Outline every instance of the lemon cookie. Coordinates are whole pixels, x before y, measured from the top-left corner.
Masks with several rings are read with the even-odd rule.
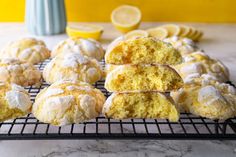
[[[46,82],[50,84],[60,80],[69,80],[67,79],[74,80],[78,80],[90,83],[94,83],[99,80],[103,77],[103,72],[97,60],[89,58],[78,53],[62,53],[57,56],[50,61],[45,67],[43,73],[43,77]]]
[[[119,37],[116,41],[112,43],[112,46],[109,46],[105,55],[105,59],[106,63],[119,65],[120,64],[149,64],[153,63],[166,64],[170,64],[172,65],[180,63],[182,60],[181,56],[179,52],[175,50],[171,44],[166,43],[152,37],[139,37],[141,38],[127,40],[123,41]]]
[[[0,58],[15,58],[20,60],[21,61],[22,61],[34,64],[41,62],[50,57],[50,52],[43,41],[32,38],[24,38],[10,43],[4,48],[3,48],[0,53]]]
[[[0,82],[0,120],[1,122],[6,120],[11,119],[17,118],[25,115],[29,113],[31,110],[32,103],[31,103],[29,94],[24,90],[24,88],[15,84],[10,84],[2,82]]]
[[[176,90],[182,86],[183,82],[181,78],[175,70],[166,65],[122,65],[116,68],[107,75],[105,83],[105,88],[109,91],[114,92],[135,91],[159,91],[164,92],[172,90]]]
[[[21,60],[5,58],[4,59],[0,59],[0,81],[3,82],[10,83],[14,83],[22,86],[39,85],[40,85],[41,79],[41,75],[40,71],[35,68],[32,64],[20,61]]]
[[[156,92],[142,92],[140,93],[113,93],[106,101],[103,108],[103,113],[106,117],[111,118],[117,119],[138,118],[157,118],[168,119],[175,122],[178,121],[179,117],[179,113],[171,98],[170,97],[160,93]]]
[[[182,57],[184,58],[184,62],[178,65],[174,66],[174,67],[182,77],[183,78],[187,77],[190,74],[198,73],[199,74],[210,74],[214,76],[221,82],[225,82],[229,80],[229,72],[226,66],[218,60],[210,58],[209,56],[202,52],[195,52]]]
[[[170,92],[174,100],[181,109],[187,112],[204,117],[212,119],[216,119],[225,120],[232,117],[236,116],[236,91],[234,87],[230,85],[223,83],[218,82],[215,77],[208,74],[204,74],[201,76],[197,74],[193,74],[187,77],[183,88],[181,88],[177,91]]]
[[[83,122],[94,118],[98,116],[102,109],[103,105],[105,101],[105,97],[100,90],[96,89],[88,84],[83,82],[73,81],[58,81],[53,84],[47,88],[43,89],[37,96],[33,105],[32,112],[37,119],[43,122],[48,123],[59,126],[75,123]]]
[[[104,51],[100,43],[96,41],[91,39],[87,39],[81,38],[72,37],[62,41],[56,45],[56,46],[53,50],[51,54],[51,57],[54,57],[59,54],[68,52],[72,52],[79,53],[85,56],[97,59],[98,60],[102,60],[102,59],[104,56]]]
[[[188,38],[185,38],[175,36],[168,38],[167,38],[162,41],[169,43],[181,53],[181,55],[185,55],[196,51],[200,49],[196,46],[196,45],[192,40]]]

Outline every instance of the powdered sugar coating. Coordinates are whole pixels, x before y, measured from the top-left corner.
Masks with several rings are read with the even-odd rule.
[[[223,82],[225,82],[229,80],[229,72],[226,66],[222,65],[224,64],[215,59],[209,57],[209,56],[202,52],[198,51],[184,56],[184,62],[178,65],[174,66],[174,67],[179,73],[183,79],[189,75],[195,73],[199,73],[199,75],[205,74],[209,74],[215,77],[218,81]]]
[[[50,84],[60,80],[79,80],[90,83],[93,83],[97,81],[102,78],[103,74],[103,72],[99,64],[95,59],[91,59],[78,53],[63,53],[59,55],[58,55],[49,62],[45,67],[43,72],[43,76],[46,82]]]
[[[34,64],[38,63],[50,57],[50,52],[45,45],[43,41],[35,39],[36,38],[22,38],[24,39],[17,40],[10,43],[4,48],[2,50],[0,54],[0,58],[15,58],[20,60],[21,61],[22,61]]]
[[[32,111],[36,118],[44,122],[49,123],[60,126],[69,124],[74,123],[79,123],[94,118],[99,115],[102,106],[105,100],[104,96],[99,90],[95,89],[87,83],[75,81],[65,80],[67,81],[60,81],[53,84],[47,88],[41,91],[36,98],[35,103]]]
[[[185,78],[188,80],[184,87],[176,91],[171,91],[171,95],[180,108],[184,108],[184,111],[212,119],[220,119],[224,120],[236,116],[236,91],[235,87],[225,83],[218,82],[218,78],[213,75],[208,74],[204,74],[200,76],[197,74],[193,74]]]
[[[102,59],[104,55],[104,51],[101,45],[101,44],[96,41],[91,39],[75,38],[69,38],[65,40],[64,40],[57,44],[53,50],[51,55],[52,57],[56,57],[58,55],[62,53],[78,53],[78,54],[93,58],[98,59],[96,60],[100,60]]]
[[[35,85],[39,85],[41,81],[41,75],[40,71],[35,68],[32,64],[23,62],[17,59],[3,58],[5,59],[0,59],[0,81],[6,82],[9,83],[13,83],[24,86]]]
[[[209,86],[206,86],[200,89],[198,93],[198,98],[197,100],[201,103],[205,105],[211,105],[215,102],[217,101],[221,101],[223,104],[225,100],[223,96],[221,95],[219,90],[218,90],[213,86],[207,85]]]
[[[12,84],[11,90],[6,92],[5,98],[7,102],[10,109],[12,109],[16,108],[22,111],[22,112],[26,112],[31,108],[32,104],[30,100],[30,97],[24,89],[24,88],[21,87],[14,84]]]

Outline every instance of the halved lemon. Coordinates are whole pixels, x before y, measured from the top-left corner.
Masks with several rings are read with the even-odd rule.
[[[154,37],[161,40],[167,37],[168,36],[168,32],[165,28],[159,27],[155,27],[157,28],[151,28],[145,31],[147,31],[149,35],[149,36]]]
[[[133,39],[139,37],[148,37],[148,35],[149,35],[147,31],[141,30],[135,30],[131,31],[126,34],[125,33],[125,37],[124,35],[125,39]]]
[[[141,19],[141,12],[138,7],[127,5],[123,5],[118,7],[113,10],[111,16],[111,20],[116,29],[122,32],[122,33],[126,33],[133,30],[137,29],[140,23]]]
[[[180,27],[178,25],[172,24],[168,24],[161,26],[161,27],[166,29],[168,32],[168,37],[174,36],[178,36],[180,33]]]
[[[66,31],[68,35],[68,36],[73,37],[79,37],[88,38],[92,38],[96,40],[100,39],[101,36],[103,32],[103,27],[97,25],[89,24],[73,24],[75,25],[70,25],[66,27]]]

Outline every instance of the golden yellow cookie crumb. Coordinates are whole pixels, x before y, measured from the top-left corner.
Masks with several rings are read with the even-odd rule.
[[[179,120],[179,113],[173,102],[171,98],[163,94],[156,92],[145,92],[141,93],[114,93],[109,97],[104,105],[103,112],[103,113],[106,117],[118,119],[137,118],[157,118],[168,119],[175,122]]]
[[[133,39],[117,42],[113,42],[112,44],[107,51],[105,55],[105,59],[106,63],[110,64],[114,64],[118,65],[123,64],[150,64],[154,63],[161,64],[169,64],[174,65],[182,62],[182,58],[179,52],[175,50],[171,44],[166,43],[160,40],[158,40],[152,37],[141,37],[139,38]]]
[[[121,65],[109,73],[106,78],[105,84],[105,88],[109,91],[113,92],[134,91],[159,91],[164,92],[172,90],[175,90],[181,87],[183,83],[182,79],[175,70],[165,65]]]

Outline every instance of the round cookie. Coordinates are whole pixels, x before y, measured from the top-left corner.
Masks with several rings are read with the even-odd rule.
[[[172,97],[181,110],[192,113],[193,114],[212,119],[216,119],[225,120],[232,117],[236,116],[236,89],[232,86],[228,84],[218,82],[214,76],[208,74],[204,74],[201,76],[198,74],[193,74],[188,76],[187,80],[183,88],[181,88],[177,91],[172,91],[171,94]]]
[[[43,77],[46,82],[50,84],[60,80],[78,80],[90,83],[94,83],[99,80],[103,77],[103,72],[101,67],[100,66],[98,61],[94,59],[89,58],[78,53],[63,53],[58,55],[49,62],[45,67],[43,73]]]
[[[229,72],[226,66],[218,60],[210,58],[209,56],[202,52],[195,52],[182,57],[184,58],[184,62],[180,64],[174,66],[175,70],[176,69],[183,79],[187,77],[188,75],[196,73],[200,74],[210,74],[216,77],[218,81],[223,82],[225,82],[229,80]]]
[[[188,38],[185,38],[174,36],[173,37],[167,38],[162,41],[172,44],[172,46],[178,50],[181,54],[182,56],[188,54],[199,50],[199,49],[196,45],[192,40]]]
[[[56,46],[53,50],[51,54],[51,57],[54,57],[58,55],[59,54],[68,52],[72,52],[79,53],[85,56],[89,57],[94,58],[100,61],[101,60],[103,59],[104,55],[104,51],[100,43],[92,39],[88,39],[80,38],[72,37],[74,38],[69,38],[60,42]]]
[[[3,82],[10,83],[14,83],[23,86],[27,86],[36,85],[36,86],[40,85],[41,81],[41,72],[35,68],[32,64],[20,61],[16,59],[12,59],[3,58],[5,59],[0,59],[0,81]]]
[[[0,53],[0,58],[16,58],[22,61],[34,64],[41,62],[50,57],[50,52],[43,41],[32,38],[24,38],[10,43],[4,48],[3,48]]]
[[[83,122],[97,117],[100,113],[102,109],[103,105],[105,101],[105,97],[101,91],[84,82],[72,81],[58,81],[53,84],[47,88],[43,89],[37,96],[34,103],[33,107],[32,112],[37,119],[43,122],[48,123],[59,126]]]
[[[31,110],[32,103],[31,103],[29,94],[24,90],[24,88],[15,84],[10,84],[2,82],[0,82],[0,120],[1,122],[7,120],[17,118],[25,115],[29,113]]]

